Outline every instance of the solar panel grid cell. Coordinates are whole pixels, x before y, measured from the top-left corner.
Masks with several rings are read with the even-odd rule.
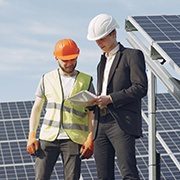
[[[8,180],[14,180],[19,178],[16,176],[18,176],[15,170],[15,167],[13,166],[11,167],[6,167],[5,170],[5,174]]]
[[[163,132],[160,133],[160,134],[165,142],[166,142],[168,146],[175,155],[177,152],[177,155],[180,151],[179,141],[180,139],[180,130],[173,132],[167,132],[169,133]]]
[[[148,139],[148,134],[147,133],[143,133],[143,138],[139,139],[136,140],[136,155],[139,156],[144,156],[148,154],[148,141],[147,137]]]
[[[5,122],[4,121],[0,121],[0,142],[4,140],[7,140],[7,135],[5,127]]]
[[[140,179],[147,180],[148,178],[148,167],[147,169],[148,165],[148,157],[147,156],[142,158],[140,157],[137,158],[137,162],[139,169],[139,171]]]
[[[180,174],[178,168],[173,166],[173,163],[169,156],[165,155],[167,156],[162,156],[161,159],[161,170],[165,173],[161,173],[162,179],[171,179],[178,180],[180,178]]]
[[[177,120],[180,120],[180,111],[174,112],[168,111],[170,112],[158,112],[156,113],[157,121],[156,119],[157,125],[157,130],[160,131],[176,130],[179,129],[179,122],[178,124]],[[172,114],[173,114],[177,115],[177,119],[174,118]]]

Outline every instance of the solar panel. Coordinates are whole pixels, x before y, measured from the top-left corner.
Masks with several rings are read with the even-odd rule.
[[[180,16],[178,15],[165,15],[163,16],[134,16],[133,18],[144,30],[153,40],[154,41],[180,41]]]
[[[21,102],[8,102],[0,103],[0,176],[2,180],[16,180],[23,179],[34,180],[34,157],[28,155],[25,149],[26,147],[26,139],[28,132],[28,122],[33,102],[34,101],[23,101]],[[180,160],[180,148],[176,142],[180,142],[180,104],[174,97],[169,94],[165,93],[166,94],[157,94],[157,125],[158,131],[162,137],[177,159]],[[140,177],[142,179],[148,179],[148,131],[147,125],[145,121],[143,121],[143,138],[137,140],[137,161]],[[179,170],[173,162],[165,150],[160,142],[157,142],[157,151],[161,153],[161,175],[162,179],[166,180],[173,179],[180,179]],[[82,178],[88,180],[92,179],[97,180],[97,175],[96,168],[93,156],[92,158],[82,161]],[[63,170],[61,158],[59,158],[55,167],[53,173],[51,177],[52,180],[58,179],[63,180]],[[121,179],[120,173],[116,160],[115,165],[115,175],[116,179]],[[145,113],[147,113],[147,96],[143,100],[142,106]],[[41,116],[43,116],[43,112]]]
[[[151,54],[153,59],[158,58],[162,58],[166,60],[171,66],[174,70],[180,74],[180,15],[164,15],[160,16],[133,16],[131,20],[132,20],[133,24],[135,27],[135,29],[141,31],[142,34],[148,39],[150,44],[153,48],[152,47]],[[159,55],[160,56],[154,56],[154,48]]]

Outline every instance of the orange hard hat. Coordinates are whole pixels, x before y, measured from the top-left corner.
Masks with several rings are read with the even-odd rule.
[[[75,42],[71,39],[64,39],[60,40],[56,43],[54,53],[55,58],[63,60],[69,60],[77,58],[80,52],[80,50]]]

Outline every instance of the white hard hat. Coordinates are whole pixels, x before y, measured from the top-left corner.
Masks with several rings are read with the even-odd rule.
[[[88,32],[87,39],[90,40],[96,40],[100,39],[104,37],[113,31],[114,29],[119,28],[119,26],[116,21],[113,17],[107,14],[100,14],[98,15],[91,20],[88,27]]]

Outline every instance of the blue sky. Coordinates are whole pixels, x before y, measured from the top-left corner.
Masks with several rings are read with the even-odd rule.
[[[35,98],[34,94],[38,83],[42,74],[54,69],[57,65],[53,55],[53,49],[57,40],[64,38],[71,38],[75,40],[80,48],[81,52],[78,61],[78,69],[94,76],[96,76],[96,67],[101,52],[94,42],[88,41],[86,37],[87,33],[87,28],[90,20],[99,13],[108,13],[114,16],[120,25],[120,29],[118,31],[118,38],[121,43],[126,46],[130,46],[126,40],[126,33],[124,27],[125,20],[128,16],[141,15],[149,15],[180,14],[179,8],[180,4],[180,0],[150,0],[148,1],[142,0],[78,0],[0,0],[0,102],[12,101],[31,100]]]

